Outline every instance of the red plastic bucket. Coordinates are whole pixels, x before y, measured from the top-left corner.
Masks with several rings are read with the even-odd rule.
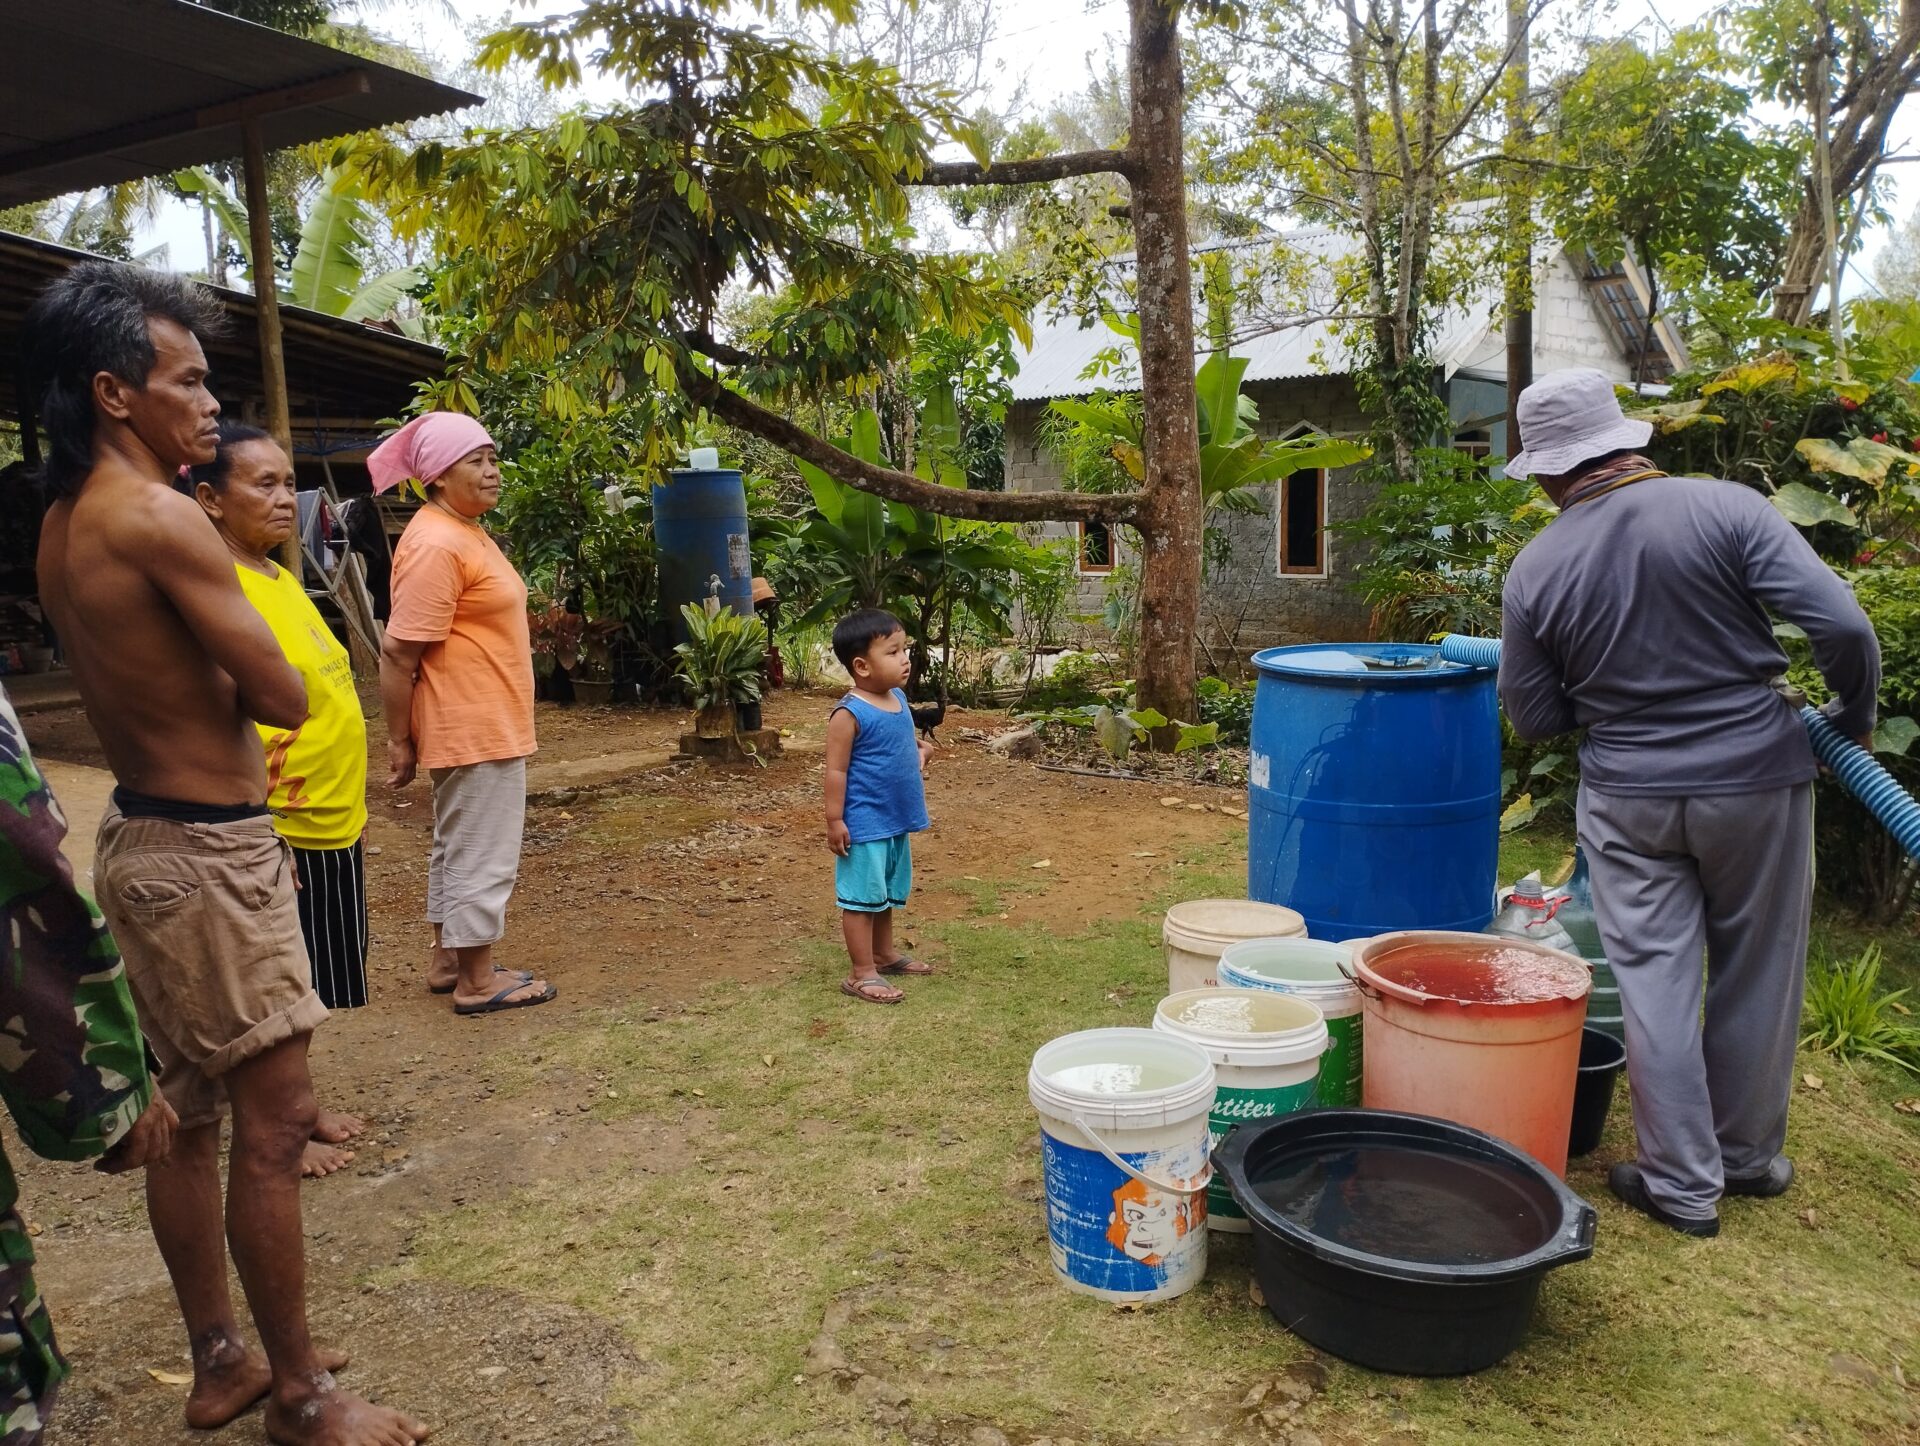
[[[1410,930],[1353,942],[1356,980],[1365,997],[1363,1101],[1366,1107],[1434,1116],[1484,1131],[1516,1146],[1564,1178],[1590,969],[1579,957],[1520,940],[1476,934]]]

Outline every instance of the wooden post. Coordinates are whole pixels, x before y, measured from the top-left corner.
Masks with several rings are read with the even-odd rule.
[[[243,173],[248,220],[267,430],[292,458],[290,414],[274,259],[265,147],[257,119],[248,116],[243,122]],[[297,534],[281,546],[276,560],[298,579],[302,576],[301,544]]]

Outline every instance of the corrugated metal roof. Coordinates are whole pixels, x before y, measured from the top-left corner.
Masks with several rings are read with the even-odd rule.
[[[446,365],[441,348],[383,328],[284,304],[281,309],[286,370],[296,423],[318,416],[351,417],[372,422],[401,414],[414,396],[415,383],[441,375]],[[0,416],[18,416],[14,370],[19,329],[26,308],[45,285],[89,254],[30,238],[0,232]],[[228,404],[263,392],[253,296],[242,291],[207,287],[233,317],[231,332],[208,346],[214,391]]]
[[[1011,379],[1012,397],[1018,401],[1085,395],[1101,388],[1126,389],[1138,370],[1133,348],[1098,319],[1085,325],[1079,317],[1034,317],[1033,345],[1017,353],[1019,373]],[[1232,342],[1231,354],[1249,359],[1246,382],[1347,374],[1352,358],[1328,321],[1299,322],[1297,317],[1265,316],[1239,319],[1239,330],[1251,333]],[[1338,309],[1333,290],[1334,263],[1355,253],[1359,238],[1326,227],[1290,231],[1255,243],[1235,243],[1232,249],[1246,253],[1280,243],[1298,258],[1305,273],[1307,315],[1327,314]],[[1433,339],[1434,356],[1449,375],[1487,339],[1498,293],[1490,288],[1464,305],[1451,308],[1440,317]],[[1118,349],[1125,362],[1109,379],[1091,379],[1084,375],[1100,353]]]
[[[480,102],[480,96],[179,0],[0,0],[0,206],[9,206],[241,156],[241,106],[254,106],[269,150],[326,140]]]

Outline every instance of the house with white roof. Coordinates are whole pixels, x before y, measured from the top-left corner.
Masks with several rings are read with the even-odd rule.
[[[1354,589],[1357,540],[1341,536],[1338,526],[1363,514],[1371,498],[1352,470],[1300,472],[1264,489],[1260,511],[1216,519],[1228,545],[1225,561],[1208,569],[1201,604],[1202,641],[1213,656],[1286,643],[1368,638],[1369,609]],[[1647,329],[1645,279],[1631,261],[1604,268],[1587,255],[1555,250],[1537,272],[1533,340],[1534,374],[1575,366],[1594,366],[1623,382],[1658,381],[1686,363],[1678,333],[1662,319]],[[1258,406],[1260,432],[1281,438],[1310,432],[1353,437],[1365,432],[1347,349],[1329,320],[1237,317],[1232,352],[1249,360],[1242,388]],[[1127,388],[1132,348],[1099,321],[1036,316],[1031,346],[1021,351],[1004,433],[1007,490],[1044,490],[1060,486],[1061,467],[1042,442],[1039,421],[1053,400]],[[1434,329],[1435,382],[1453,417],[1453,445],[1480,457],[1506,456],[1506,353],[1497,292],[1489,291],[1442,314]],[[1077,539],[1080,615],[1099,615],[1116,568],[1127,563],[1127,532],[1097,524],[1049,526],[1048,533]],[[1277,237],[1330,287],[1334,264],[1359,244],[1351,234],[1316,227]],[[1105,379],[1094,374],[1097,357],[1117,351],[1122,360]]]

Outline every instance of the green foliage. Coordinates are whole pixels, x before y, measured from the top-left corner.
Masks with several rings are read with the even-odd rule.
[[[328,0],[193,0],[209,8],[257,24],[301,36],[310,35],[328,22],[330,7]]]
[[[469,370],[523,362],[538,374],[546,407],[571,427],[621,398],[650,412],[633,461],[644,470],[668,463],[691,426],[718,367],[743,390],[780,401],[856,391],[907,355],[912,338],[940,325],[967,336],[997,325],[1026,336],[1025,308],[977,258],[930,254],[908,246],[908,180],[926,171],[934,145],[948,137],[978,146],[972,127],[936,92],[908,94],[892,71],[869,60],[838,58],[732,18],[725,0],[592,0],[568,16],[520,21],[482,42],[481,65],[529,64],[554,88],[577,84],[587,60],[636,99],[597,115],[570,113],[547,125],[410,148],[375,139],[356,145],[345,162],[392,211],[399,234],[431,236],[440,253],[437,305],[474,316],[473,345],[440,388],[457,391]],[[755,346],[731,347],[710,335],[725,301],[743,287],[773,296]],[[804,0],[803,10],[850,15],[847,0]]]
[[[1851,960],[1821,963],[1809,971],[1803,1017],[1801,1047],[1831,1053],[1844,1058],[1866,1058],[1920,1075],[1920,1028],[1910,1022],[1910,1009],[1901,1002],[1910,992],[1906,989],[1883,990],[1881,983],[1882,948],[1873,942]]]
[[[1557,817],[1570,822],[1574,812],[1579,778],[1578,761],[1572,740],[1552,740],[1542,744],[1532,744],[1514,734],[1503,718],[1503,767],[1501,791],[1504,806],[1499,825],[1501,834],[1516,832],[1544,819]]]
[[[1062,708],[1022,715],[1037,725],[1053,725],[1088,731],[1096,743],[1117,764],[1123,764],[1134,747],[1159,748],[1157,737],[1164,729],[1172,731],[1172,744],[1164,751],[1179,754],[1216,745],[1219,741],[1219,724],[1211,722],[1200,724],[1175,723],[1156,710],[1110,700],[1072,708]]]
[[[956,639],[955,620],[996,638],[1008,629],[1018,578],[1058,574],[1056,550],[1030,543],[1011,525],[947,519],[849,487],[806,463],[798,463],[813,505],[800,516],[767,519],[768,558],[773,584],[796,608],[791,624],[799,629],[830,621],[858,607],[883,607],[900,616],[914,642],[916,682],[927,672],[935,649],[945,654]],[[947,473],[952,486],[962,482],[951,459],[959,428],[951,392],[945,392],[946,408],[930,407],[921,419],[921,467],[929,474]],[[877,463],[884,458],[880,419],[871,409],[854,412],[851,432],[835,442],[854,456]]]
[[[352,179],[330,171],[320,176],[320,185],[301,224],[298,248],[293,256],[286,283],[277,288],[282,302],[350,320],[377,320],[387,316],[404,296],[423,283],[424,276],[417,268],[403,267],[366,277],[373,212]],[[171,179],[177,189],[212,209],[251,267],[251,240],[246,206],[218,177],[202,167],[178,172]]]
[[[1240,386],[1250,360],[1215,351],[1196,373],[1202,494],[1207,507],[1243,512],[1259,506],[1255,490],[1304,469],[1347,467],[1365,459],[1370,450],[1362,444],[1314,435],[1283,439],[1262,438],[1257,432],[1258,408]],[[1100,390],[1089,398],[1052,401],[1049,411],[1071,429],[1063,436],[1057,423],[1047,435],[1069,462],[1068,486],[1091,491],[1121,490],[1144,481],[1143,420],[1137,394]]]
[[[1529,480],[1492,477],[1482,461],[1450,448],[1423,448],[1415,450],[1416,476],[1408,482],[1386,477],[1366,513],[1340,530],[1366,544],[1358,570],[1357,588],[1372,607],[1378,636],[1422,640],[1444,631],[1490,636],[1499,634],[1504,576],[1518,552],[1549,520],[1553,512],[1535,493]]]
[[[1045,676],[1035,679],[1027,689],[1024,700],[1027,707],[1041,714],[1078,709],[1095,703],[1111,692],[1124,688],[1124,683],[1115,674],[1113,660],[1098,653],[1082,652],[1063,657]]]
[[[1645,270],[1656,271],[1671,256],[1696,257],[1716,279],[1768,285],[1781,273],[1788,218],[1799,201],[1800,148],[1753,121],[1751,92],[1727,77],[1739,66],[1710,28],[1691,28],[1672,33],[1660,49],[1651,53],[1630,37],[1593,45],[1583,64],[1560,88],[1552,140],[1556,165],[1542,169],[1538,192],[1559,238],[1568,245],[1588,248],[1604,263],[1617,262],[1628,245]]]
[[[1666,402],[1629,412],[1655,423],[1648,454],[1671,472],[1722,477],[1759,487],[1789,521],[1805,528],[1815,548],[1834,561],[1920,559],[1920,390],[1904,378],[1914,367],[1905,327],[1920,322],[1920,305],[1909,322],[1897,306],[1861,313],[1860,345],[1844,373],[1834,365],[1826,333],[1798,332],[1762,324],[1754,334],[1782,346],[1721,368],[1677,374]]]
[[[1256,689],[1252,683],[1236,684],[1211,676],[1205,676],[1196,681],[1200,719],[1217,727],[1219,742],[1231,744],[1245,744],[1249,741]]]
[[[1920,758],[1909,753],[1920,732],[1920,569],[1902,566],[1873,566],[1844,573],[1880,639],[1883,671],[1874,749],[1878,760],[1909,792],[1920,788]],[[1878,923],[1890,923],[1905,913],[1915,892],[1916,877],[1902,850],[1856,799],[1825,777],[1816,784],[1815,831],[1817,874],[1821,887]],[[1817,706],[1830,696],[1812,659],[1810,649],[1797,627],[1776,626],[1791,659],[1789,677]]]
[[[724,609],[709,617],[702,607],[687,603],[680,610],[689,639],[676,645],[677,672],[690,691],[692,705],[698,712],[728,704],[758,701],[762,692],[761,674],[766,652],[765,632],[757,619]]]

